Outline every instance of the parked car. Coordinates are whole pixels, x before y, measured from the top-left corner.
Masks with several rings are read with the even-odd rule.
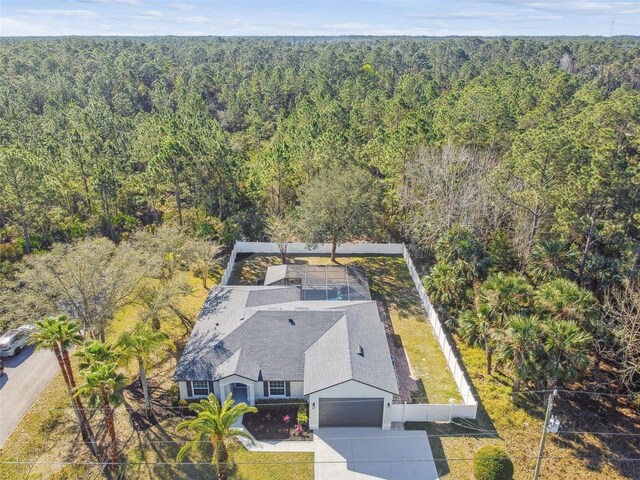
[[[8,357],[13,356],[21,352],[27,344],[31,335],[36,328],[32,325],[23,325],[23,326],[7,331],[0,339],[0,357]]]

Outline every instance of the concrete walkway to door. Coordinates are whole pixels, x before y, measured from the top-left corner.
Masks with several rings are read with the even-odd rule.
[[[438,476],[426,432],[422,431],[409,431],[383,430],[376,428],[323,428],[315,431],[314,445],[315,461],[315,480],[362,480],[366,479],[405,480],[437,480]]]

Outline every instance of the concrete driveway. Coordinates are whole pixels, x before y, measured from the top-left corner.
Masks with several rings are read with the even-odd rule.
[[[58,363],[52,351],[34,351],[34,347],[30,346],[26,348],[19,354],[13,357],[4,359],[5,373],[0,378],[0,448],[33,403],[54,377],[59,370]]]
[[[315,480],[355,480],[374,479],[397,480],[437,480],[438,476],[426,432],[422,431],[400,431],[392,430],[386,431],[375,428],[323,428],[314,432]]]

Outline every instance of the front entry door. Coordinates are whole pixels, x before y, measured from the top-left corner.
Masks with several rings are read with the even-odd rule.
[[[232,397],[235,403],[248,403],[248,392],[247,385],[240,383],[234,383],[231,390],[232,392]]]

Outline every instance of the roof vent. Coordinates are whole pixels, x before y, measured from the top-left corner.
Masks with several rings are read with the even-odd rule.
[[[295,325],[295,321],[291,318],[288,319],[288,320],[291,325]]]
[[[358,347],[357,354],[363,357],[364,357],[364,350],[362,345],[358,345]]]

